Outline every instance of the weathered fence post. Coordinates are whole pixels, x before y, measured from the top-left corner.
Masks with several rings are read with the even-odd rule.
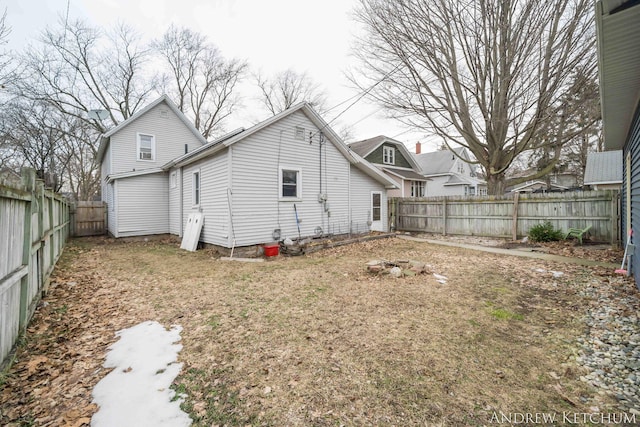
[[[443,196],[442,207],[442,211],[443,229],[442,233],[443,235],[447,235],[447,196]]]
[[[513,204],[512,226],[512,240],[517,240],[517,232],[518,212],[519,196],[520,192],[516,192],[514,193]]]
[[[23,235],[23,243],[22,263],[27,269],[27,273],[21,278],[20,289],[20,299],[19,328],[20,332],[25,327],[28,320],[29,292],[30,279],[32,275],[32,270],[31,266],[32,262],[31,250],[32,246],[32,218],[34,210],[35,189],[36,177],[35,170],[29,169],[22,169],[22,182],[26,191],[32,194],[30,200],[26,205],[24,214]]]
[[[388,213],[389,215],[388,228],[390,231],[394,231],[397,227],[396,222],[396,217],[395,212],[396,208],[397,198],[393,197],[392,197],[388,199]]]
[[[613,247],[617,247],[621,246],[622,239],[620,235],[619,225],[620,223],[620,192],[616,191],[611,191],[611,244]]]

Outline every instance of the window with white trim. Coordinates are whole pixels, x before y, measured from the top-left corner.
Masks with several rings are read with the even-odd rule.
[[[423,181],[411,181],[411,197],[425,197],[425,182]]]
[[[137,133],[137,160],[142,161],[155,161],[155,136],[153,135]]]
[[[372,196],[371,202],[372,212],[372,220],[375,221],[380,221],[381,219],[382,205],[381,193],[379,192],[372,192],[371,196]]]
[[[301,186],[302,182],[301,175],[301,170],[297,168],[285,167],[281,167],[279,175],[279,193],[280,199],[299,200],[302,198],[302,190]]]
[[[457,169],[458,173],[463,174],[465,173],[465,168],[462,162],[463,161],[458,160],[457,165]]]
[[[390,146],[383,146],[383,164],[387,164],[394,165],[395,163],[395,148]]]
[[[177,186],[177,173],[176,171],[172,171],[170,175],[170,188],[176,188]]]
[[[297,126],[295,128],[295,139],[304,141],[305,139],[305,130],[303,127]]]
[[[196,206],[200,205],[201,195],[201,179],[200,170],[193,172],[192,179],[192,197],[193,205]]]

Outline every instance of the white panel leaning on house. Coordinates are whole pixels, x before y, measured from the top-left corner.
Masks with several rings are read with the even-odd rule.
[[[184,234],[180,248],[190,251],[195,251],[197,247],[203,224],[204,220],[203,214],[199,212],[189,214]]]

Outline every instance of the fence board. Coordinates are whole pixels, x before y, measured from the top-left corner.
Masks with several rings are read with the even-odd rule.
[[[590,236],[593,240],[619,244],[619,192],[608,190],[538,194],[527,194],[496,196],[472,196],[421,198],[389,198],[390,207],[388,211],[394,213],[390,220],[390,226],[399,231],[409,231],[507,238],[517,239],[526,236],[530,228],[549,220],[557,229],[582,228],[591,225]]]
[[[69,204],[61,197],[44,189],[42,182],[37,181],[34,170],[24,170],[22,176],[23,180],[22,185],[11,187],[0,184],[0,368],[8,361],[8,357],[21,331],[26,327],[44,290],[54,266],[62,251],[69,235]]]
[[[90,236],[106,234],[106,229],[107,207],[105,203],[101,201],[79,201],[76,204],[73,214],[73,235],[78,237],[83,236]]]

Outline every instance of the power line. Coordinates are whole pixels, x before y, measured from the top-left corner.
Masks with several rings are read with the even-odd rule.
[[[381,78],[368,88],[360,93],[353,96],[326,110],[328,112],[344,104],[352,99],[357,97],[357,99],[349,105],[331,120],[326,123],[323,127],[314,133],[311,137],[316,135],[336,120],[347,111],[350,109],[365,96],[369,94],[373,89],[385,80],[392,74],[396,72],[402,66],[404,61],[400,61],[396,66],[382,76]],[[416,47],[416,49],[405,57],[405,61],[407,61],[416,54],[420,47]],[[462,9],[466,10],[474,0],[471,0],[463,5]],[[452,17],[446,24],[450,23],[454,18]]]

